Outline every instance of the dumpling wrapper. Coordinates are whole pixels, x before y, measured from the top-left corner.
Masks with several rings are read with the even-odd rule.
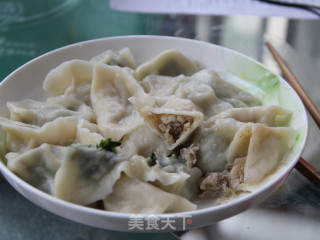
[[[284,159],[285,153],[289,151],[293,146],[295,142],[296,132],[293,128],[287,127],[270,127],[257,123],[247,123],[240,128],[236,134],[229,147],[227,155],[228,162],[231,164],[237,159],[247,157],[244,166],[244,184],[256,184],[262,181],[267,176],[276,170]]]
[[[176,50],[168,50],[163,52],[154,58],[149,61],[142,64],[136,70],[137,78],[140,80],[149,75],[158,75],[169,76],[174,77],[182,74],[183,75],[190,76],[196,72],[201,68],[197,64],[186,57],[180,51]]]
[[[56,174],[54,181],[54,186],[53,195],[64,200],[83,205],[86,205],[105,198],[114,191],[113,186],[123,173],[132,178],[136,178],[144,182],[148,182],[166,191],[174,193],[179,193],[184,186],[189,175],[185,173],[168,173],[155,166],[149,167],[145,158],[136,156],[127,161],[124,155],[112,155],[108,163],[103,155],[103,151],[98,151],[88,148],[83,147],[80,153],[76,149],[72,148],[66,149],[61,165]]]
[[[27,149],[34,148],[39,146],[43,143],[45,143],[64,146],[68,144],[70,140],[75,139],[77,131],[78,117],[62,117],[58,118],[51,122],[46,122],[42,127],[21,123],[22,122],[13,121],[0,117],[0,125],[6,133],[6,139],[7,147],[8,151],[15,152],[21,152]]]
[[[194,138],[196,142],[199,142],[199,148],[197,166],[204,171],[212,172],[215,171],[223,171],[226,167],[228,163],[227,154],[229,150],[229,146],[239,129],[248,123],[257,123],[264,124],[271,127],[282,126],[287,122],[291,115],[291,112],[278,106],[255,106],[257,107],[233,108],[212,117],[203,123],[203,124],[196,132]],[[248,150],[243,147],[243,151],[245,152]]]
[[[292,113],[291,111],[275,105],[271,105],[267,106],[259,106],[239,108],[234,108],[230,109],[212,117],[205,122],[205,125],[211,125],[215,123],[219,119],[224,119],[231,118],[237,121],[246,123],[247,122],[261,123],[271,127],[281,126],[285,126],[290,118]]]
[[[129,160],[123,155],[96,149],[95,146],[91,147],[80,145],[71,145],[67,147],[46,144],[44,143],[38,147],[21,153],[10,153],[6,154],[9,169],[30,184],[54,196],[67,201],[83,205],[87,205],[106,198],[106,196],[112,193],[114,185],[120,178],[122,173],[124,173],[131,178],[139,179],[140,181],[147,182],[167,192],[178,194],[182,191],[190,174],[182,173],[169,173],[162,170],[158,166],[149,167],[144,157],[136,156]]]
[[[61,165],[61,161],[63,154],[65,148],[60,146],[55,146],[47,144],[43,144],[36,148],[30,150],[23,153],[17,153],[11,152],[6,154],[7,164],[8,169],[19,176],[23,180],[37,188],[47,193],[51,194],[54,187],[54,180],[55,174]]]
[[[137,179],[132,179],[124,175],[117,182],[114,187],[114,191],[107,198],[103,200],[105,210],[126,213],[152,214],[173,213],[180,212],[191,211],[196,209],[196,205],[192,203],[186,199],[178,195],[166,192],[161,189],[154,186],[148,183],[141,181]]]
[[[259,103],[255,97],[234,85],[220,78],[218,74],[213,69],[203,69],[190,76],[181,75],[174,77],[155,75],[148,75],[139,83],[149,95],[154,96],[163,97],[173,95],[184,99],[188,99],[194,103],[203,113],[206,119],[210,118],[210,117],[235,107],[245,107],[258,105]]]
[[[93,75],[93,63],[87,61],[75,59],[76,60],[72,60],[64,62],[49,72],[44,80],[43,85],[43,89],[48,92],[51,96],[66,95],[71,95],[86,102],[89,106],[90,102],[90,87]]]
[[[181,75],[180,75],[176,77],[165,76],[159,75],[149,75],[139,82],[145,91],[145,92],[151,96],[164,97],[169,96],[175,94],[176,91],[181,81],[182,81],[188,77]]]
[[[122,50],[116,51],[108,50],[96,56],[91,59],[91,62],[96,63],[103,63],[109,65],[116,65],[122,67],[128,67],[132,69],[136,69],[136,63],[134,58],[129,48],[123,48]]]
[[[232,139],[228,139],[224,136],[216,134],[213,128],[207,128],[200,126],[196,131],[193,136],[194,143],[199,147],[197,154],[197,160],[195,164],[198,167],[204,172],[221,172],[225,170],[227,165],[227,160],[226,156],[228,147]]]
[[[121,150],[125,155],[129,157],[133,157],[134,155],[138,155],[142,156],[146,158],[150,156],[154,153],[158,158],[162,157],[164,153],[166,156],[170,154],[170,152],[167,148],[166,144],[163,142],[162,138],[153,132],[148,125],[143,125],[134,131],[130,134],[125,136],[121,141]]]
[[[223,101],[230,103],[233,107],[237,108],[242,107],[250,107],[259,105],[259,100],[251,94],[250,93],[231,83],[221,78],[219,74],[215,73],[215,71],[211,69],[210,69],[199,72],[199,78],[205,79],[208,78],[210,79],[210,83],[212,87],[214,90],[216,96]],[[218,75],[215,77],[211,77],[215,75]]]
[[[188,140],[191,135],[201,124],[203,120],[203,113],[197,110],[195,105],[191,101],[187,99],[182,99],[175,96],[169,96],[171,97],[157,98],[150,98],[144,99],[130,98],[130,100],[140,112],[144,119],[148,123],[152,130],[162,138],[165,142],[169,151],[174,149]]]
[[[74,116],[80,119],[85,119],[91,122],[95,122],[96,118],[95,114],[90,107],[85,104],[74,97],[62,95],[58,96],[49,98],[44,102],[27,99],[22,101],[12,102],[8,102],[7,105],[10,111],[10,120],[12,120],[34,125],[38,126],[42,126],[44,123],[52,121],[59,117],[63,117]]]
[[[93,109],[97,116],[97,124],[101,134],[106,138],[110,138],[115,141],[119,141],[123,136],[132,132],[143,124],[143,119],[141,118],[139,113],[128,100],[129,97],[134,96],[138,96],[142,94],[145,94],[142,88],[134,78],[129,70],[115,66],[111,66],[100,64],[96,64],[94,68],[94,75],[91,88],[91,98]]]
[[[100,143],[100,141],[104,139],[104,138],[99,132],[98,126],[95,124],[83,119],[80,119],[77,125],[77,131],[75,141],[77,143],[89,145],[94,145]]]

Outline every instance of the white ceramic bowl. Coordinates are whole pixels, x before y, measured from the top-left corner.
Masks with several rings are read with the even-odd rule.
[[[190,212],[171,214],[151,215],[162,226],[170,220],[171,225],[163,229],[150,228],[150,231],[168,231],[190,229],[206,225],[235,215],[263,201],[284,181],[298,160],[305,145],[308,131],[306,112],[302,103],[298,96],[286,82],[259,63],[252,59],[234,51],[215,45],[199,41],[171,37],[149,36],[126,36],[100,39],[79,43],[58,49],[32,60],[15,71],[0,84],[0,116],[8,116],[5,102],[20,100],[27,98],[38,99],[43,99],[47,96],[42,89],[42,82],[45,76],[49,71],[65,61],[77,58],[86,60],[108,49],[117,50],[126,47],[130,48],[138,63],[145,61],[168,49],[177,49],[181,51],[187,56],[196,60],[208,67],[223,73],[222,75],[232,82],[250,92],[259,98],[263,105],[276,104],[293,111],[292,119],[290,125],[299,131],[297,141],[289,156],[288,160],[280,170],[260,189],[253,193],[223,205],[210,207]],[[1,161],[0,168],[3,175],[14,188],[28,199],[44,209],[61,216],[88,225],[113,230],[127,231],[131,229],[135,231],[148,231],[146,225],[151,217],[147,215],[135,215],[104,211],[77,205],[58,199],[43,192],[26,183],[6,168]],[[143,221],[143,227],[134,226],[134,220]]]

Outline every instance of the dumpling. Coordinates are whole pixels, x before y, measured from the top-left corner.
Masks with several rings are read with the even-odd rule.
[[[135,179],[128,178],[126,175],[123,175],[117,183],[115,184],[113,193],[107,196],[107,198],[103,200],[105,210],[126,213],[155,214],[168,213],[182,212],[187,211],[191,211],[196,209],[196,205],[192,203],[186,199],[178,195],[166,192],[148,183]],[[135,190],[139,188],[139,191]]]
[[[196,167],[192,167],[188,172],[188,173],[190,176],[187,180],[184,186],[180,191],[179,194],[189,200],[195,200],[199,192],[199,182],[202,176],[203,176],[203,172],[198,168]]]
[[[241,128],[247,123],[260,123],[271,127],[284,126],[291,114],[291,112],[280,107],[276,106],[255,106],[257,107],[233,108],[212,117],[203,123],[203,124],[196,132],[194,136],[194,140],[199,146],[197,165],[200,169],[206,172],[221,171],[225,170],[231,162],[228,159],[227,155],[230,154],[231,143]],[[239,148],[246,152],[247,148]],[[244,140],[244,135],[242,134],[243,138]]]
[[[110,138],[116,141],[120,140],[124,135],[132,132],[143,124],[143,120],[140,116],[138,111],[134,107],[128,100],[129,97],[134,96],[138,96],[142,94],[145,94],[141,86],[138,84],[129,71],[116,66],[112,66],[97,64],[94,69],[94,76],[91,88],[91,94],[93,110],[97,115],[97,124],[101,134],[106,138]]]
[[[233,105],[228,102],[221,99],[217,96],[213,86],[219,77],[214,70],[202,70],[187,78],[180,82],[178,87],[174,93],[177,97],[191,100],[195,105],[199,107],[203,113],[206,118],[215,115],[233,107]]]
[[[21,123],[22,122],[13,121],[0,117],[0,125],[6,133],[7,150],[13,152],[19,152],[24,151],[27,149],[34,148],[41,145],[43,143],[65,146],[71,141],[69,140],[75,139],[76,136],[78,119],[75,117],[64,117],[58,118],[51,122],[45,123],[42,127]]]
[[[193,75],[189,76],[180,75],[176,77],[172,77],[155,75],[149,75],[144,78],[140,83],[141,85],[148,94],[152,96],[164,97],[174,95],[180,98],[187,99],[191,101],[203,112],[205,116],[211,116],[233,107],[230,103],[221,100],[217,98],[213,89],[211,85],[213,82],[208,78],[208,74],[203,78],[201,73],[208,70],[201,70]],[[213,70],[212,78],[218,77]]]
[[[91,122],[95,122],[96,118],[95,114],[90,107],[85,104],[74,97],[61,95],[62,96],[53,97],[49,98],[44,102],[27,99],[22,101],[12,102],[8,102],[7,106],[10,111],[10,119],[12,120],[21,122],[38,126],[42,126],[44,123],[52,121],[59,117],[63,117],[74,116],[80,119],[85,119]]]
[[[77,131],[76,135],[75,142],[78,143],[89,145],[91,144],[96,145],[94,144],[101,143],[99,142],[105,138],[99,133],[99,131],[98,126],[95,124],[83,119],[80,119],[77,125]]]
[[[189,178],[189,174],[182,172],[168,172],[164,171],[156,165],[151,167],[147,163],[146,158],[139,156],[133,156],[127,163],[123,171],[128,177],[132,178],[136,178],[142,181],[150,183],[166,191],[172,193],[179,194],[182,189],[185,185],[188,178]]]
[[[284,154],[290,150],[295,142],[296,133],[294,129],[289,127],[270,127],[257,123],[248,123],[239,129],[231,143],[227,154],[227,158],[229,163],[233,164],[236,159],[246,157],[244,168],[244,184],[256,184],[260,182],[268,175],[274,172],[279,166],[284,157]]]
[[[7,146],[6,137],[6,133],[1,126],[0,124],[0,161],[1,161],[6,164],[6,160],[5,156],[7,152]]]
[[[248,107],[255,106],[259,105],[259,100],[252,95],[248,92],[243,90],[235,85],[224,80],[220,77],[216,77],[211,79],[213,80],[212,86],[214,90],[217,97],[222,100],[226,102],[229,102],[232,106],[236,108],[241,107]],[[205,75],[207,74],[211,75],[213,70],[208,70],[207,73],[204,71],[201,73]],[[204,75],[203,78],[205,78]]]
[[[124,48],[118,51],[116,51],[108,50],[96,56],[91,59],[91,62],[96,63],[96,62],[101,63],[103,63],[109,65],[116,65],[122,67],[128,67],[132,69],[136,69],[136,65],[135,60],[129,48]]]
[[[81,146],[76,145],[67,147],[62,160],[61,166],[58,170],[55,177],[53,194],[59,198],[79,204],[86,205],[105,198],[108,195],[113,192],[113,187],[116,182],[120,178],[122,173],[124,173],[131,178],[135,178],[141,181],[150,183],[166,191],[173,193],[178,193],[184,186],[189,175],[184,173],[168,173],[155,166],[149,167],[145,158],[137,156],[129,160],[124,155],[111,152],[99,151],[93,147]]]
[[[139,155],[147,158],[153,154],[155,154],[159,159],[163,154],[167,155],[171,152],[167,148],[166,144],[163,142],[162,138],[153,132],[147,125],[143,125],[134,131],[130,134],[125,136],[121,141],[121,151],[127,156],[131,157],[135,155]]]
[[[155,96],[162,97],[169,96],[175,93],[181,81],[185,80],[187,77],[180,75],[176,77],[163,76],[159,75],[147,75],[143,80],[139,82],[145,91],[145,92],[151,96]]]
[[[55,176],[54,183],[53,195],[61,199],[71,202],[83,205],[86,205],[102,199],[107,195],[112,192],[112,189],[115,182],[119,177],[120,173],[115,170],[117,165],[126,159],[115,153],[103,150],[99,151],[94,147],[72,145],[65,148],[65,151],[61,161],[61,166],[57,171]]]
[[[49,72],[44,80],[43,85],[43,89],[48,92],[51,96],[66,95],[70,95],[75,97],[90,105],[90,87],[93,75],[93,63],[86,61],[77,59],[64,62],[54,69]]]
[[[71,145],[67,147],[45,144],[22,153],[9,153],[6,155],[8,163],[8,168],[28,183],[36,187],[61,199],[80,204],[86,205],[102,199],[108,194],[112,192],[112,188],[115,182],[120,176],[119,172],[110,173],[115,165],[125,159],[115,153],[102,150],[97,150],[96,148],[83,145]],[[102,186],[102,179],[108,177]]]
[[[194,102],[198,106],[202,109],[206,117],[212,116],[232,108],[252,106],[255,106],[259,104],[258,100],[253,96],[247,92],[224,80],[212,69],[204,69],[187,78],[180,83],[175,93],[178,97],[187,98]]]
[[[151,105],[144,105],[142,101],[147,101],[135,98],[130,99],[134,104],[153,131],[161,137],[165,142],[169,150],[173,150],[173,149],[187,141],[191,134],[199,127],[202,122],[203,118],[203,114],[199,111],[197,111],[196,107],[190,100],[177,98],[176,96],[172,96],[164,98],[154,98],[154,104],[150,99]]]
[[[141,80],[148,75],[158,75],[169,76],[174,77],[182,74],[188,76],[193,74],[201,68],[197,64],[186,57],[180,52],[176,50],[168,50],[163,52],[151,60],[140,65],[136,70],[137,78]]]
[[[43,144],[36,148],[30,150],[23,153],[17,153],[11,152],[6,155],[7,162],[7,166],[12,172],[16,174],[22,179],[28,183],[45,192],[51,194],[53,193],[54,185],[54,179],[55,175],[61,164],[61,160],[65,148],[60,146],[55,146],[47,144]]]
[[[203,172],[192,164],[191,167],[188,163],[188,161],[185,156],[182,156],[185,154],[181,154],[184,150],[189,149],[194,147],[192,146],[188,148],[181,148],[179,156],[172,154],[168,156],[157,157],[157,166],[163,170],[170,173],[180,173],[178,174],[185,173],[189,175],[189,176],[186,182],[178,193],[189,200],[191,200],[195,199],[195,198],[198,193],[198,185],[199,181],[203,174]]]
[[[250,192],[260,185],[263,181],[274,173],[286,159],[286,154],[294,145],[296,133],[294,129],[289,127],[271,127],[258,123],[243,123],[237,132],[226,150],[227,166],[224,171],[217,171],[207,172],[200,181],[201,197],[221,197],[220,201],[232,197],[239,192]]]
[[[206,124],[212,124],[219,119],[224,119],[231,118],[241,122],[250,122],[261,123],[271,127],[280,126],[285,126],[290,118],[291,116],[291,111],[275,105],[271,105],[269,106],[260,106],[240,108],[236,108],[230,109],[218,115],[214,116],[206,121]]]
[[[244,91],[232,84],[222,80],[214,70],[208,69],[204,69],[190,76],[180,75],[176,77],[172,77],[155,75],[147,75],[140,83],[148,95],[161,97],[174,95],[180,98],[188,99],[194,103],[203,113],[206,119],[229,109],[236,107],[245,107],[258,105],[260,103],[252,95]],[[227,91],[223,89],[227,87]]]
[[[207,128],[202,126],[198,129],[197,129],[193,137],[193,142],[199,146],[199,149],[197,153],[197,157],[196,166],[200,168],[204,172],[218,172],[226,170],[227,164],[228,164],[226,154],[227,156],[227,150],[229,146],[232,139],[229,139],[222,135],[216,133],[213,127],[209,127]]]
[[[231,142],[231,141],[234,137],[236,133],[245,123],[246,122],[241,122],[236,120],[232,118],[225,118],[227,119],[222,118],[218,118],[214,121],[214,125],[211,121],[208,121],[204,122],[203,127],[211,129],[215,132],[214,133],[220,136],[223,136],[227,141]],[[220,113],[219,115],[216,116],[220,116]]]
[[[129,176],[154,185],[168,192],[178,194],[185,185],[189,175],[185,173],[169,173],[162,170],[158,166],[149,167],[145,158],[136,156],[130,160],[125,156],[120,153],[109,152],[102,150],[97,150],[94,146],[74,144],[65,147],[59,146],[55,146],[44,143],[38,147],[18,153],[11,152],[6,155],[9,169],[18,175],[27,182],[42,190],[51,194],[61,199],[79,204],[86,205],[105,198],[109,194],[113,191],[113,186],[120,177],[122,172]]]

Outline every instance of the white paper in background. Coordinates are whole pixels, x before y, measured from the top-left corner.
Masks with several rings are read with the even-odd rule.
[[[281,6],[258,1],[259,0],[110,0],[110,5],[112,9],[122,11],[146,13],[169,14],[181,14],[226,15],[246,15],[267,17],[272,16],[278,16],[290,18],[297,18],[306,19],[319,18],[317,15],[306,10],[298,8],[292,7]],[[315,5],[320,7],[320,0],[280,0],[278,1],[293,3],[306,3]],[[320,9],[318,9],[319,13]]]

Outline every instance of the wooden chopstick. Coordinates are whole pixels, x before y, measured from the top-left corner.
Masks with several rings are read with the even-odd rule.
[[[296,169],[311,182],[319,188],[320,188],[320,172],[316,170],[313,166],[301,157],[298,162],[295,166],[295,170]]]
[[[268,41],[266,45],[277,62],[282,70],[285,76],[291,85],[295,90],[300,97],[303,102],[313,118],[319,127],[320,127],[320,112],[319,110],[313,102],[300,83],[288,66],[275,49]]]
[[[282,70],[285,76],[291,85],[295,90],[302,100],[311,115],[320,128],[320,112],[309,96],[303,88],[297,79],[288,66],[279,54],[272,45],[268,42],[266,42],[266,45],[277,62]],[[320,172],[305,160],[301,157],[295,167],[299,172],[315,185],[320,188]]]

